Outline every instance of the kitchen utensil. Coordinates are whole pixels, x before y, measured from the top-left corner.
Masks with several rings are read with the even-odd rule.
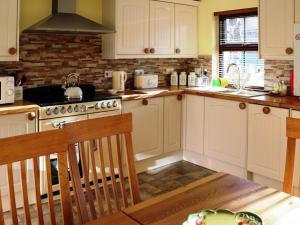
[[[125,84],[127,80],[128,76],[127,78],[127,73],[123,71],[114,71],[112,77],[113,85],[112,89],[114,89],[118,91],[119,92],[123,92],[125,89]]]
[[[65,85],[66,87],[65,92],[64,94],[67,99],[82,99],[83,95],[82,89],[79,87],[80,75],[76,73],[71,73],[66,77],[66,81]]]

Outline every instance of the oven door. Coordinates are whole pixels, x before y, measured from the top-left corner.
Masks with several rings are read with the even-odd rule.
[[[81,116],[76,116],[59,118],[44,120],[40,120],[39,123],[39,132],[62,128],[64,124],[69,123],[85,120],[87,120],[87,115],[79,115]],[[58,178],[57,159],[57,155],[52,154],[54,155],[50,155],[52,179],[53,189],[54,192],[58,190]],[[40,163],[40,167],[41,173],[40,171],[41,185],[41,194],[43,195],[47,193],[47,177],[46,170],[45,157],[41,157],[39,163]],[[79,154],[79,152],[77,152],[78,163],[80,163]]]

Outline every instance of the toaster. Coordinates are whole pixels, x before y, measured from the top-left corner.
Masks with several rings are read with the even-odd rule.
[[[158,86],[158,75],[152,74],[144,74],[140,75],[135,75],[134,80],[134,85],[136,89],[140,89],[157,88]]]

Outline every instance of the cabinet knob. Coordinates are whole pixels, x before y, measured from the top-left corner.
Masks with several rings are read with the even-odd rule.
[[[181,52],[182,51],[178,48],[176,48],[175,52],[176,54],[180,54]]]
[[[150,51],[151,54],[154,54],[155,53],[155,49],[153,48],[151,48]]]
[[[35,120],[36,116],[36,113],[35,112],[31,112],[29,113],[28,114],[28,120],[33,121],[31,120]]]
[[[150,53],[150,49],[149,48],[145,48],[144,51],[145,54],[149,54]]]
[[[269,107],[264,107],[263,109],[263,113],[266,114],[270,114],[271,110]]]
[[[17,49],[13,47],[12,47],[8,49],[8,53],[11,55],[15,55],[17,53]]]
[[[146,105],[150,104],[149,103],[147,99],[143,99],[142,104],[146,106]]]
[[[177,100],[180,101],[184,98],[183,97],[180,93],[178,96],[177,94]]]
[[[241,103],[240,102],[239,107],[241,110],[245,110],[247,107],[246,103]]]
[[[293,48],[290,48],[290,47],[286,49],[286,54],[288,55],[292,55],[294,52]]]

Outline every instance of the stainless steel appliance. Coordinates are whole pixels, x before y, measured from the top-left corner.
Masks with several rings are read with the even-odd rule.
[[[62,128],[65,124],[89,119],[121,114],[121,101],[120,97],[105,93],[95,93],[93,87],[89,86],[85,87],[81,87],[83,91],[83,98],[75,100],[66,99],[64,96],[64,90],[59,86],[53,86],[51,87],[45,87],[28,90],[25,90],[24,94],[24,98],[33,102],[34,102],[40,106],[39,111],[39,131],[44,131]],[[53,189],[56,189],[55,185],[58,183],[57,176],[57,158],[56,154],[51,156],[52,177]],[[47,179],[46,174],[41,173],[41,193],[46,195],[47,187]],[[40,167],[45,171],[46,167],[44,158],[40,162]],[[79,153],[78,155],[78,163],[80,163]]]
[[[134,84],[135,88],[139,89],[156,88],[158,87],[158,75],[152,74],[144,74],[140,75],[135,75],[134,78]]]
[[[15,99],[14,79],[14,77],[6,76],[0,76],[0,104],[5,104],[14,103]]]

